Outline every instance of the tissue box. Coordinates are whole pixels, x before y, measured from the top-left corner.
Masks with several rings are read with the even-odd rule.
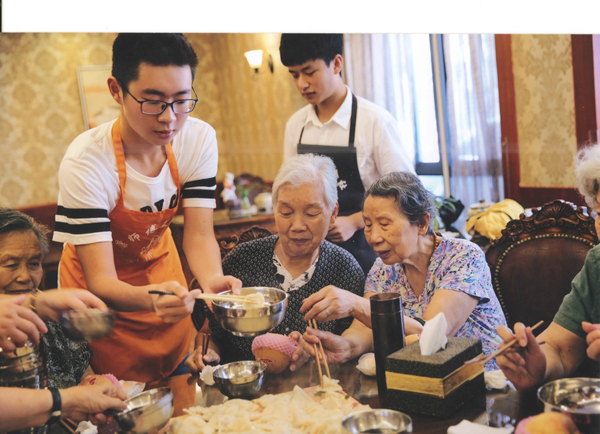
[[[473,339],[449,337],[446,349],[428,356],[421,355],[418,341],[386,357],[386,372],[387,394],[389,404],[392,409],[410,413],[418,413],[431,416],[446,417],[450,415],[467,402],[476,396],[485,394],[484,367],[482,363],[476,363],[464,365],[464,362],[482,354],[482,345],[478,339]]]

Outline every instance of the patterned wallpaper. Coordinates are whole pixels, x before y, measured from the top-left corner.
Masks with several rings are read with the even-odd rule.
[[[3,34],[0,38],[0,153],[0,205],[11,207],[26,207],[56,202],[58,192],[57,173],[60,162],[70,142],[85,130],[77,78],[77,68],[81,66],[104,65],[111,63],[111,49],[115,34],[46,33],[40,34]],[[282,161],[282,146],[285,123],[293,112],[305,104],[278,58],[279,34],[186,34],[197,53],[200,61],[194,85],[199,97],[199,103],[193,115],[209,122],[217,131],[220,155],[218,179],[228,170],[236,173],[249,172],[269,180],[273,179]],[[273,55],[275,65],[274,74],[268,73],[255,76],[242,53],[252,49],[262,49]]]
[[[525,187],[565,187],[570,188],[574,187],[573,158],[577,151],[575,119],[571,39],[570,35],[512,35],[512,52],[520,162],[520,186]]]

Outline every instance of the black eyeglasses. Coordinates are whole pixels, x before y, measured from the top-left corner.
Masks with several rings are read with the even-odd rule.
[[[198,100],[197,94],[192,86],[195,97],[194,99],[187,99],[177,100],[170,103],[158,100],[151,100],[141,101],[136,98],[125,87],[125,90],[134,100],[140,104],[142,113],[148,115],[160,115],[170,106],[175,114],[186,114],[193,111]]]

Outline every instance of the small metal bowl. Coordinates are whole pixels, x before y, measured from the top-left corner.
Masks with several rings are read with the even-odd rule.
[[[74,340],[91,340],[103,338],[110,333],[113,327],[115,319],[115,314],[112,310],[92,309],[88,309],[81,311],[70,310],[70,311],[62,312],[60,316],[60,323],[66,336]]]
[[[387,434],[408,433],[412,433],[412,419],[407,415],[398,411],[383,409],[375,409],[354,413],[347,416],[342,420],[342,425],[346,432],[354,434],[367,433],[383,433]]]
[[[236,336],[247,337],[252,337],[266,333],[270,331],[280,324],[284,317],[288,301],[286,292],[277,288],[259,287],[241,288],[241,295],[247,295],[255,293],[261,293],[264,297],[267,304],[263,307],[249,308],[245,308],[243,302],[234,302],[217,300],[213,301],[213,309],[214,315],[221,326]],[[220,294],[231,294],[231,291],[227,291]]]
[[[252,397],[256,395],[262,386],[267,365],[261,361],[239,361],[227,364],[220,367],[213,372],[213,378],[220,391],[225,395],[231,398],[241,398]]]
[[[167,424],[172,415],[174,410],[173,399],[173,391],[169,388],[165,387],[146,391],[126,400],[127,409],[122,412],[114,414],[114,419],[122,430],[136,434],[151,433],[157,432]]]
[[[537,394],[538,398],[544,406],[544,412],[550,412],[554,411],[569,415],[582,433],[592,432],[596,433],[600,432],[600,379],[594,378],[567,378],[550,382],[539,388]]]

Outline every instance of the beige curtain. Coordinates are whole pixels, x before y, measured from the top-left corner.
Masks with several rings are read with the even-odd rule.
[[[410,59],[411,55],[411,35],[387,34],[344,34],[344,67],[342,73],[343,77],[350,88],[355,94],[369,100],[386,109],[397,119],[400,129],[402,141],[408,149],[415,149],[415,113],[413,103],[414,98],[412,89],[413,75]]]

